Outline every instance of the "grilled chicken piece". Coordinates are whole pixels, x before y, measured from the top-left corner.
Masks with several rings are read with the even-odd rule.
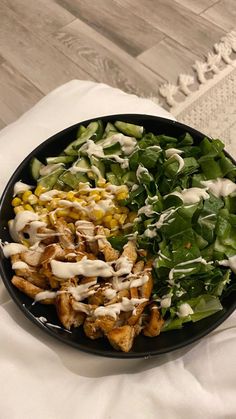
[[[56,295],[55,303],[58,316],[61,322],[66,329],[70,330],[72,326],[77,327],[79,327],[84,321],[86,316],[85,313],[79,312],[74,309],[72,303],[72,297],[70,293],[65,292],[60,294]],[[76,281],[72,279],[70,279],[62,284],[61,289],[61,291],[68,291],[68,288],[77,285]]]
[[[125,326],[118,327],[113,329],[106,334],[107,337],[110,343],[116,350],[120,350],[124,352],[129,352],[133,344],[134,339],[135,335],[135,328],[129,325],[123,325]]]
[[[121,256],[125,256],[126,257],[134,264],[136,263],[137,257],[136,245],[134,241],[130,240],[129,240],[127,244],[124,246],[123,251]]]
[[[99,325],[96,324],[94,318],[88,316],[85,320],[83,326],[84,331],[87,337],[94,340],[103,336],[103,334],[101,330]]]
[[[40,264],[41,257],[42,253],[38,251],[29,249],[25,252],[22,252],[20,256],[21,256],[21,260],[28,264],[29,265],[33,267],[38,267]]]
[[[164,322],[163,318],[162,318],[157,306],[154,303],[150,308],[150,315],[148,324],[144,327],[143,332],[144,335],[150,337],[158,336],[160,334],[162,326],[163,326]]]
[[[25,279],[21,277],[14,275],[11,281],[19,290],[23,292],[27,295],[33,299],[37,296],[36,295],[46,290],[36,286],[31,283]],[[54,298],[48,298],[46,299],[39,301],[43,304],[54,304]]]
[[[105,261],[108,262],[114,261],[118,259],[119,257],[119,252],[113,248],[107,239],[105,235],[104,229],[102,226],[98,226],[97,228],[96,226],[96,235],[98,236],[102,236],[97,239],[98,244],[98,248],[101,253],[103,253]]]
[[[95,255],[99,254],[98,253],[98,246],[97,242],[95,238],[95,227],[93,223],[89,221],[82,220],[78,220],[75,225],[76,225],[76,233],[79,239],[79,242],[84,250],[86,249],[85,244],[87,245],[89,251],[90,251]]]
[[[75,245],[74,241],[74,237],[72,233],[67,224],[63,218],[59,218],[56,220],[55,227],[56,229],[60,235],[59,236],[59,242],[64,249],[74,249]]]

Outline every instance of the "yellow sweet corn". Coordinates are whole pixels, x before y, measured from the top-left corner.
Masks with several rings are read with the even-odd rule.
[[[133,212],[131,212],[128,214],[128,218],[129,222],[133,223],[136,217],[137,217],[137,213]]]
[[[46,188],[41,185],[38,185],[35,190],[34,193],[37,197],[38,197],[47,190]]]
[[[110,222],[110,228],[112,229],[118,227],[118,221],[116,219],[112,219]]]
[[[22,201],[20,198],[16,197],[11,201],[11,203],[13,207],[17,207],[17,206],[21,205]]]
[[[72,223],[68,223],[68,227],[73,234],[75,233],[76,229],[75,230],[75,225]]]
[[[127,216],[126,214],[121,214],[119,220],[118,220],[121,225],[123,225],[125,223]]]
[[[28,203],[31,205],[36,205],[38,202],[38,197],[35,195],[31,193],[31,195],[29,195],[28,199]]]
[[[32,192],[28,190],[24,192],[22,196],[22,199],[24,203],[27,203],[28,202],[28,198],[32,193]]]
[[[78,220],[80,218],[80,214],[79,213],[74,211],[70,211],[68,215],[69,217],[75,220]]]
[[[21,242],[24,246],[29,247],[30,245],[30,244],[27,240],[23,239],[22,238]]]
[[[89,214],[90,217],[94,220],[99,220],[103,217],[105,213],[103,209],[99,208],[97,209],[98,208],[94,208],[94,210],[93,208]]]
[[[16,214],[20,212],[24,211],[24,208],[21,204],[20,206],[14,207],[14,213]]]
[[[68,193],[67,191],[66,198],[68,200],[72,201],[76,198],[75,197],[74,195],[75,195],[73,191],[69,191]]]
[[[56,216],[59,217],[66,217],[68,216],[70,212],[69,209],[58,209],[56,212]]]
[[[55,224],[57,220],[56,214],[53,210],[53,212],[50,212],[49,215],[49,220],[52,226],[53,225]]]
[[[34,212],[34,208],[29,204],[25,204],[24,207],[25,210]]]
[[[123,191],[125,192],[120,192],[116,195],[116,199],[119,200],[123,200],[127,198],[128,196],[128,192],[127,192]]]

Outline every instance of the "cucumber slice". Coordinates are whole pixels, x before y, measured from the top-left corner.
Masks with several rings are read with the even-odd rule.
[[[92,166],[94,166],[99,170],[100,174],[100,176],[96,176],[96,175],[94,172],[95,177],[94,175],[95,180],[97,180],[102,177],[103,179],[105,176],[105,167],[102,161],[94,156],[91,156],[90,158],[90,162]]]
[[[103,148],[104,154],[106,155],[110,155],[114,154],[118,155],[121,154],[121,146],[119,142],[116,143]]]
[[[107,172],[106,175],[106,177],[107,181],[114,185],[119,185],[121,184],[118,179],[115,175],[115,174],[111,172]]]
[[[118,179],[122,184],[122,177],[124,176],[125,172],[125,170],[121,168],[121,166],[117,163],[112,163],[110,167],[112,172]]]
[[[46,159],[46,163],[49,164],[55,164],[60,163],[67,164],[71,163],[75,161],[75,157],[73,156],[60,156],[56,157],[47,157]]]
[[[70,187],[70,188],[75,189],[77,188],[80,182],[81,182],[85,183],[89,181],[88,177],[86,174],[89,169],[90,169],[90,165],[86,158],[79,158],[70,169],[67,170],[61,175],[59,180]],[[74,173],[73,172],[73,167],[77,168],[82,170]]]
[[[58,179],[62,174],[65,170],[64,168],[60,167],[51,173],[38,179],[38,185],[40,185],[47,189],[52,189],[56,183]]]
[[[73,155],[78,155],[78,150],[82,144],[84,144],[87,140],[92,139],[95,141],[97,141],[101,139],[103,134],[103,125],[101,120],[97,120],[99,121],[91,122],[83,133],[74,141],[68,145],[64,151],[65,154],[75,156]]]
[[[75,137],[79,138],[86,130],[86,127],[84,125],[80,125],[77,132],[77,136]]]
[[[137,125],[132,124],[123,122],[121,121],[116,121],[114,125],[119,131],[128,136],[131,136],[136,138],[141,139],[144,133],[144,127]]]
[[[108,138],[113,135],[117,133],[118,132],[115,127],[112,123],[108,122],[105,129],[104,133],[103,138]]]
[[[31,174],[34,180],[38,180],[40,176],[40,170],[44,165],[36,158],[32,158],[32,159],[30,163],[30,168]]]

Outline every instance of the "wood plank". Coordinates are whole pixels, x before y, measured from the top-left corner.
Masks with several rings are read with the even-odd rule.
[[[24,0],[1,0],[1,3],[11,9],[17,16],[18,21],[29,28],[36,33],[40,31],[41,32],[43,31],[45,34],[53,32],[57,30],[67,24],[73,21],[76,18],[70,12],[55,3],[51,1],[45,0],[27,0],[27,2]]]
[[[194,53],[202,56],[206,54],[215,42],[218,42],[224,33],[224,31],[213,24],[198,16],[172,0],[142,0],[142,2],[138,2],[135,0],[117,0],[121,4],[126,4],[130,10],[133,10],[135,14],[141,14],[144,19],[157,27],[161,31]]]
[[[100,81],[122,89],[128,92],[146,96],[153,95],[157,85],[164,80],[155,74],[132,57],[83,22],[78,19],[57,32],[53,34],[54,40],[54,45],[75,62],[80,64],[92,77]]]
[[[43,93],[38,90],[35,86],[22,76],[12,65],[7,62],[3,61],[0,67],[0,94],[1,102],[5,104],[0,106],[1,111],[0,116],[6,123],[10,123],[26,111],[38,101],[43,97]]]
[[[0,34],[0,53],[5,60],[9,62],[43,93],[47,93],[59,85],[75,78],[82,79],[90,79],[91,77],[77,65],[76,65],[67,57],[55,48],[46,40],[42,40],[20,24],[15,13],[0,3],[0,13],[1,17]]]
[[[218,2],[218,0],[173,0],[176,2],[185,7],[193,12],[197,14],[199,14],[201,13],[214,4]]]
[[[4,128],[7,124],[8,123],[6,123],[2,120],[0,118],[0,130]],[[0,102],[0,110],[1,108],[1,100]]]
[[[139,61],[146,65],[162,77],[167,79],[169,81],[174,83],[177,81],[179,73],[191,73],[193,63],[199,58],[197,55],[192,53],[172,39],[166,38],[156,45],[143,53],[138,57]]]
[[[104,0],[88,0],[84,1],[76,0],[57,0],[57,3],[63,6],[78,18],[86,23],[130,54],[135,56],[159,42],[164,36],[157,28],[144,20],[141,15],[136,15],[122,4],[117,4],[116,1]]]
[[[221,0],[216,4],[203,13],[202,16],[217,25],[225,30],[229,31],[236,27],[236,1],[234,0]]]

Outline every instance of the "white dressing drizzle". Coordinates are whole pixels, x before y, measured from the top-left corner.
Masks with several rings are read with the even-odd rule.
[[[53,164],[49,164],[40,168],[39,174],[40,172],[40,176],[45,176],[50,174],[60,167],[64,167],[64,164],[62,163],[57,163]]]
[[[40,292],[36,295],[34,299],[36,302],[46,299],[52,299],[56,297],[57,293],[55,290],[55,292],[53,291],[44,291]]]
[[[219,261],[218,263],[223,266],[230,267],[231,270],[235,273],[236,273],[236,255],[235,255],[233,256],[232,256],[227,259]]]
[[[143,299],[138,299],[134,298],[130,299],[123,297],[121,302],[113,304],[106,306],[100,306],[95,309],[94,314],[95,317],[104,316],[109,316],[114,318],[115,320],[117,317],[117,315],[119,315],[121,311],[127,312],[129,311],[133,311],[136,307],[137,306],[143,303],[148,301],[148,299],[142,298]]]
[[[231,194],[236,192],[236,184],[229,179],[223,178],[217,178],[217,179],[205,181],[201,181],[201,184],[207,188],[207,190],[217,197],[225,197]]]
[[[33,188],[33,186],[31,186],[20,181],[19,181],[17,182],[16,182],[14,186],[14,190],[13,192],[14,196],[20,194]]]
[[[105,262],[101,260],[90,260],[85,257],[81,261],[77,262],[64,262],[53,260],[51,262],[51,266],[53,274],[59,278],[57,279],[65,279],[72,278],[78,275],[82,275],[86,277],[96,276],[100,276],[105,278],[110,277],[114,274],[113,268]]]
[[[29,249],[27,247],[21,244],[17,243],[8,243],[3,246],[3,252],[4,256],[8,258],[8,257],[24,252],[25,252]]]
[[[183,318],[188,316],[189,315],[193,314],[194,312],[191,307],[188,303],[182,303],[179,307],[179,309],[177,313],[178,317]]]
[[[95,280],[84,284],[77,285],[76,287],[70,286],[72,287],[68,287],[68,292],[71,293],[71,294],[76,301],[80,301],[79,302],[92,295],[96,292],[96,288],[100,287],[99,286],[98,284],[97,287],[93,287],[97,284],[97,280]]]
[[[165,154],[167,158],[169,158],[176,154],[178,155],[183,154],[183,152],[185,151],[174,148],[170,148],[166,150],[165,149]]]
[[[52,189],[52,190],[45,192],[41,194],[40,194],[39,198],[40,200],[45,202],[50,201],[56,196],[61,194],[61,191]]]
[[[204,200],[209,198],[209,195],[204,188],[200,188],[194,187],[193,188],[185,189],[184,188],[181,192],[175,191],[166,196],[174,195],[180,198],[183,202],[183,204],[192,204],[200,202],[201,199],[205,199]]]
[[[12,269],[15,270],[25,269],[29,270],[30,269],[27,263],[26,263],[22,261],[16,261],[16,262],[12,264]]]

